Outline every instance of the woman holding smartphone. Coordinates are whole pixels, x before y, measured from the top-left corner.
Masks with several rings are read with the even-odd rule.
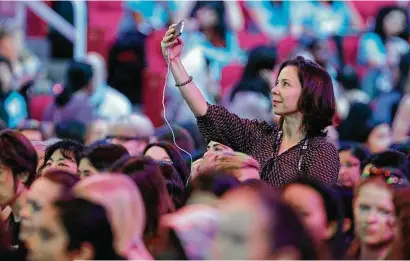
[[[265,122],[259,122],[255,120],[241,119],[221,106],[208,104],[199,90],[194,83],[192,77],[188,75],[180,59],[183,43],[176,30],[176,25],[171,25],[165,35],[161,43],[162,50],[164,57],[168,63],[176,84],[192,112],[197,118],[199,129],[205,138],[225,144],[235,150],[249,155],[258,160],[262,168],[261,179],[275,187],[282,187],[292,182],[300,176],[307,176],[332,185],[337,181],[340,164],[336,148],[326,140],[325,128],[332,124],[332,118],[335,112],[335,101],[331,77],[322,67],[301,57],[286,61],[281,65],[276,83],[271,90],[274,112],[281,117],[279,126],[272,127]]]

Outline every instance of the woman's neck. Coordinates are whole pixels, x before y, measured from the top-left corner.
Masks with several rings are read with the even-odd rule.
[[[285,116],[283,122],[282,128],[283,132],[283,139],[290,142],[298,142],[305,138],[306,134],[304,132],[302,128],[302,116],[300,113],[290,116]]]
[[[390,245],[389,242],[388,244],[384,244],[379,246],[371,247],[373,246],[362,246],[360,250],[359,257],[360,260],[378,260],[385,259],[385,258],[387,255]]]

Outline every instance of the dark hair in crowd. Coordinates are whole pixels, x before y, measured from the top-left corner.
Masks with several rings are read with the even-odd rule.
[[[302,91],[298,103],[298,109],[303,114],[302,125],[303,129],[308,137],[325,136],[325,127],[332,125],[332,120],[335,113],[336,103],[333,88],[332,80],[327,71],[317,64],[300,56],[299,56],[294,59],[287,60],[280,66],[279,73],[287,66],[295,66],[298,71],[298,77],[302,87]],[[283,117],[281,120],[281,125],[283,122]]]
[[[133,179],[139,189],[144,200],[147,218],[146,217],[147,222],[144,234],[146,239],[149,239],[156,236],[158,232],[160,218],[166,214],[171,213],[176,209],[168,192],[165,179],[162,175],[158,163],[149,157],[143,156],[135,156],[133,157],[125,157],[114,164],[110,172],[117,173],[122,173],[127,175]]]
[[[358,159],[359,159],[360,163],[360,168],[362,172],[365,166],[368,162],[371,156],[371,153],[363,146],[359,144],[353,143],[347,143],[340,146],[342,147],[339,150],[339,152],[346,151],[350,151],[352,155]]]
[[[126,148],[121,145],[117,144],[110,144],[106,143],[104,144],[97,144],[86,148],[82,154],[82,158],[86,158],[92,163],[93,167],[99,171],[104,171],[111,167],[115,162],[125,156],[129,156],[129,153]]]
[[[113,233],[105,209],[101,206],[82,199],[75,198],[70,200],[62,201],[57,201],[54,205],[57,210],[62,223],[68,236],[68,243],[67,250],[72,251],[79,250],[84,243],[88,243],[92,245],[94,252],[93,260],[125,260],[118,255],[114,249],[113,244]]]
[[[147,146],[144,150],[143,154],[145,155],[145,154],[151,147],[155,147],[156,146],[162,148],[166,151],[172,162],[172,164],[179,174],[183,183],[186,184],[188,180],[190,173],[189,169],[186,165],[182,156],[178,149],[172,144],[167,142],[155,142],[157,143],[152,143]]]
[[[55,101],[58,106],[61,107],[65,106],[70,100],[72,96],[75,92],[80,90],[87,86],[91,82],[93,75],[92,67],[88,63],[76,61],[73,60],[69,63],[67,71],[66,71],[64,88],[61,93],[57,96]]]
[[[191,196],[196,192],[207,192],[212,194],[218,197],[222,197],[226,192],[235,187],[239,186],[240,182],[233,176],[224,172],[218,171],[205,171],[191,181],[184,192],[184,196],[183,205],[185,205]]]
[[[42,177],[50,181],[59,185],[60,185],[61,189],[61,193],[59,199],[71,199],[72,197],[72,189],[80,179],[80,177],[69,172],[64,171],[60,170],[56,170],[45,173]]]
[[[36,151],[27,138],[17,130],[6,129],[0,131],[0,163],[10,168],[12,171],[15,183],[17,179],[22,180],[25,186],[29,187],[36,178],[36,172],[38,159]]]
[[[401,152],[392,150],[387,151],[376,154],[374,154],[371,158],[369,162],[373,165],[378,168],[393,168],[399,171],[403,176],[409,180],[410,180],[409,169],[409,163],[405,155]]]
[[[85,124],[80,121],[74,120],[69,120],[65,121],[62,121],[55,125],[55,131],[57,138],[62,139],[67,139],[76,141],[82,144],[84,143],[86,128]]]
[[[336,259],[340,259],[344,254],[345,250],[343,244],[344,240],[343,229],[344,215],[343,208],[343,204],[339,193],[327,185],[316,180],[311,178],[301,177],[292,183],[288,185],[297,184],[304,185],[314,190],[319,193],[323,201],[328,223],[335,222],[336,226],[336,230],[329,242],[329,249],[331,252],[332,258]]]
[[[251,50],[249,54],[247,63],[242,75],[240,82],[234,87],[231,93],[230,100],[232,101],[237,93],[243,91],[247,91],[258,92],[269,98],[271,90],[271,86],[263,80],[259,73],[264,69],[272,70],[273,72],[275,66],[277,57],[275,48],[266,46],[260,46]]]
[[[170,164],[166,162],[157,162],[163,176],[166,182],[166,185],[168,192],[172,199],[176,208],[180,208],[182,206],[182,202],[181,204],[183,194],[185,187],[185,185],[183,184],[180,176],[174,167]]]
[[[157,138],[159,142],[166,142],[173,143],[173,138],[175,135],[175,140],[178,145],[179,146],[183,149],[191,153],[194,151],[195,147],[195,143],[193,138],[190,132],[185,128],[181,126],[174,124],[170,125],[172,126],[173,134],[171,131],[168,125],[164,125],[160,127],[155,130],[155,135]]]
[[[237,189],[249,189],[257,194],[265,209],[270,221],[269,234],[271,236],[270,240],[270,244],[272,252],[283,247],[293,247],[299,251],[301,260],[318,260],[318,253],[316,248],[310,235],[293,209],[285,203],[281,202],[278,196],[278,191],[269,186],[254,186],[243,186]]]
[[[45,153],[43,165],[42,165],[39,170],[40,174],[42,171],[46,166],[47,162],[52,156],[56,151],[60,150],[61,154],[67,159],[71,159],[73,161],[78,165],[80,161],[81,153],[83,149],[83,145],[75,141],[71,140],[62,140],[46,148]]]
[[[389,6],[387,7],[380,8],[378,13],[375,19],[375,27],[374,32],[379,35],[383,42],[385,42],[387,38],[387,37],[384,31],[384,20],[389,13],[393,11],[397,11],[401,12],[406,16],[405,20],[406,28],[396,36],[401,38],[406,41],[407,41],[409,36],[407,23],[408,25],[408,16],[406,12],[403,8],[396,6]]]

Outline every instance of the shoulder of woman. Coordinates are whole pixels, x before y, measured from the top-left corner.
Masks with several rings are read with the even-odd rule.
[[[326,140],[326,137],[324,137],[318,136],[320,137],[315,137],[310,139],[310,143],[308,146],[310,145],[312,149],[313,150],[326,152],[327,154],[332,153],[338,155],[337,148],[336,150],[335,146]]]

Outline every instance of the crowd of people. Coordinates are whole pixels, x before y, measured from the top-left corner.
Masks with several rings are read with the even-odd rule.
[[[365,23],[351,2],[325,1],[312,2],[268,1],[240,3],[236,1],[204,2],[187,1],[183,3],[148,1],[127,1],[119,35],[135,30],[144,35],[166,28],[157,44],[168,72],[166,110],[170,113],[171,125],[155,126],[150,118],[142,113],[140,104],[109,84],[110,72],[103,56],[90,52],[84,60],[73,60],[68,63],[63,82],[52,85],[49,92],[53,95],[51,101],[36,100],[36,94],[47,77],[38,59],[24,49],[17,28],[0,24],[0,260],[26,261],[121,260],[227,260],[309,260],[322,259],[379,260],[410,260],[410,124],[407,117],[410,111],[410,52],[408,34],[408,9],[393,2],[391,6],[381,8],[373,21]],[[241,27],[262,33],[270,40],[270,44],[253,48],[248,52],[237,45],[236,32]],[[242,75],[223,96],[220,84],[223,68],[233,61],[244,64]],[[350,65],[343,53],[343,39],[352,34],[359,36],[357,62]],[[290,35],[299,42],[282,62],[279,43]],[[187,23],[182,35],[176,35],[176,23],[183,18]]]

